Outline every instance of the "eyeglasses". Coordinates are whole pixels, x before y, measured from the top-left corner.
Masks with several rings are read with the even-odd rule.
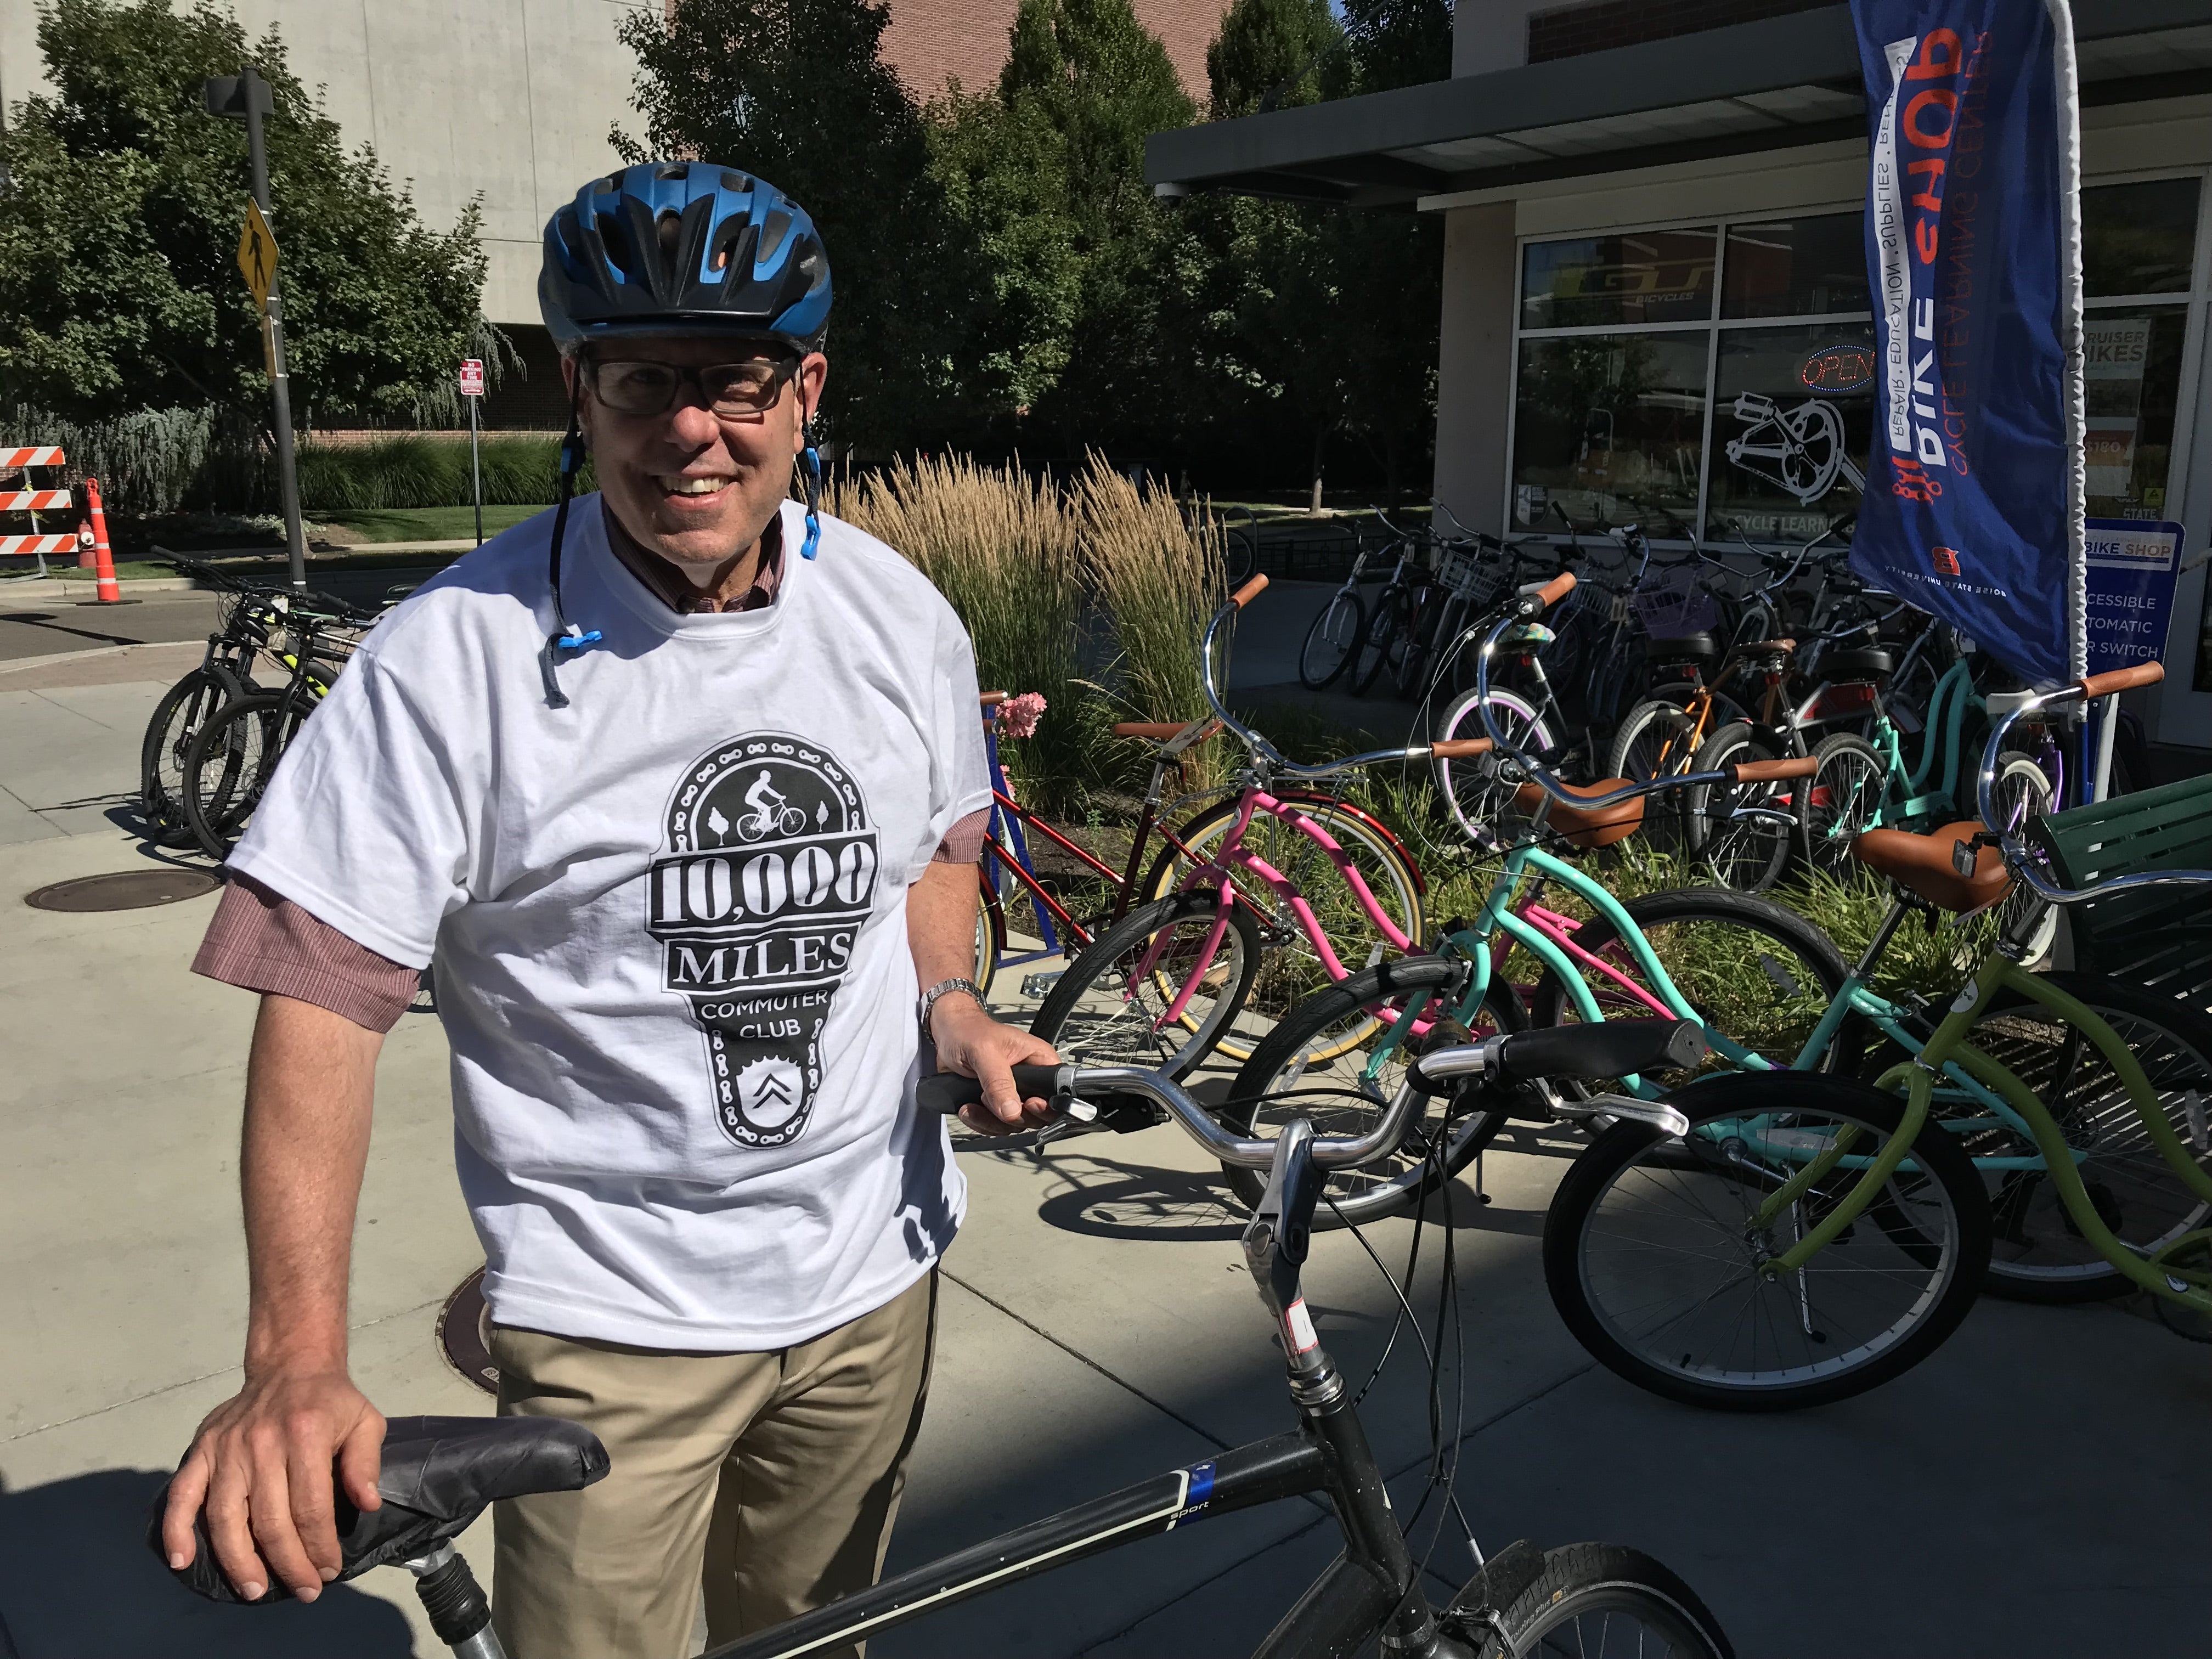
[[[622,414],[641,416],[658,416],[671,409],[683,388],[696,388],[702,403],[717,417],[737,418],[770,408],[780,399],[783,385],[795,374],[800,361],[789,356],[694,368],[648,360],[586,361],[584,370],[594,396],[605,405]]]

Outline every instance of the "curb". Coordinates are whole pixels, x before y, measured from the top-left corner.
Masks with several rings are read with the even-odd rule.
[[[138,642],[76,651],[66,651],[0,663],[0,689],[5,689],[6,678],[13,674],[52,669],[60,665],[126,657],[137,653],[154,652],[205,651],[204,641],[196,640]]]
[[[91,578],[82,580],[33,578],[0,584],[0,604],[13,599],[57,601],[80,601],[97,599],[97,581]],[[125,599],[141,593],[197,591],[200,584],[187,577],[129,579],[118,583]]]

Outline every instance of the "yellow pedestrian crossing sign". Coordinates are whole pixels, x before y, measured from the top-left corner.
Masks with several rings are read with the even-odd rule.
[[[237,253],[237,263],[260,306],[265,309],[270,291],[274,283],[278,257],[277,245],[257,202],[249,201]]]

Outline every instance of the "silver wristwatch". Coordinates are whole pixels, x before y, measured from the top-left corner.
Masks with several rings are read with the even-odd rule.
[[[931,1027],[931,1020],[934,1007],[939,1000],[946,995],[957,993],[965,993],[974,999],[980,1008],[985,1006],[983,993],[973,981],[965,977],[952,977],[929,987],[921,996],[917,1015],[921,1035],[923,1040],[934,1042]]]

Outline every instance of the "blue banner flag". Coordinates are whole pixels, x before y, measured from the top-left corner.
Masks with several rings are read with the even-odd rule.
[[[1967,633],[2029,682],[2054,682],[2081,674],[2085,647],[2078,111],[2066,0],[1851,0],[1867,89],[1872,149],[1865,229],[1877,343],[1876,422],[1851,558],[1860,574]]]

